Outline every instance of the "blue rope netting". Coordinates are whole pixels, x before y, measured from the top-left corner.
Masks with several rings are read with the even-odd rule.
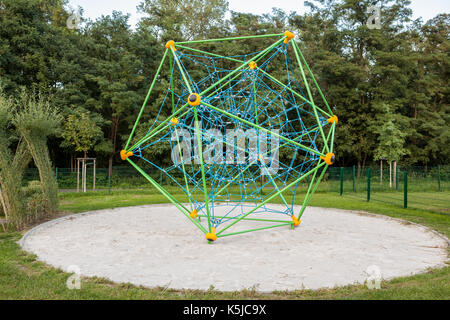
[[[212,228],[241,216],[297,179],[314,168],[320,159],[318,155],[263,131],[257,129],[242,121],[235,119],[201,104],[197,107],[199,132],[202,138],[202,143],[206,183]],[[282,43],[275,47],[258,62],[258,68],[252,70],[248,68],[213,88],[201,97],[203,101],[251,123],[256,124],[281,136],[295,141],[320,153],[316,143],[321,128],[327,124],[327,119],[320,114],[318,123],[311,105],[293,94],[291,90],[305,96],[300,84],[296,79],[286,44]],[[205,213],[204,193],[195,119],[193,107],[180,119],[176,125],[168,125],[151,141],[146,141],[134,149],[133,153],[152,167],[162,171],[170,181],[184,192],[190,200],[192,209]],[[148,129],[147,133],[167,119],[162,116],[169,107],[174,112],[186,104],[187,98],[191,93],[182,78],[180,66],[185,75],[193,92],[200,93],[235,70],[241,64],[235,61],[249,62],[260,52],[228,57],[220,57],[186,53],[177,49],[175,53],[180,63],[171,63],[170,84],[165,94],[155,121]],[[263,206],[253,213],[269,212],[292,216],[298,182],[278,197],[283,207]],[[145,149],[157,147],[161,144],[170,144],[172,163],[164,167],[145,157]],[[271,70],[282,71],[284,77],[279,79],[286,87],[281,85],[268,76]],[[217,207],[226,208],[218,216],[214,215]]]

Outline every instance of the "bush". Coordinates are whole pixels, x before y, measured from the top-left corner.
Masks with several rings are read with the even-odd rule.
[[[24,224],[27,224],[41,219],[50,216],[51,212],[49,202],[43,191],[42,185],[40,181],[30,181],[28,185],[21,190],[22,194],[25,204],[26,211]]]
[[[4,205],[2,209],[8,228],[20,229],[33,222],[51,213],[56,212],[58,204],[57,186],[49,155],[47,144],[47,136],[56,134],[59,129],[61,117],[56,109],[52,107],[48,99],[23,92],[19,99],[13,100],[5,96],[0,87],[0,184]],[[38,169],[40,182],[34,181],[22,188],[23,174],[32,158]]]

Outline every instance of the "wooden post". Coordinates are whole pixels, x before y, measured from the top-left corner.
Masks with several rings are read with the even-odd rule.
[[[404,208],[407,208],[408,197],[407,196],[407,189],[408,189],[407,185],[408,183],[407,172],[405,169],[404,174]]]
[[[395,188],[398,189],[397,182],[397,163],[395,160],[393,166],[393,170],[394,178]]]
[[[389,164],[389,187],[392,188],[392,161],[390,161]]]
[[[399,170],[397,164],[396,166],[395,175],[396,179],[395,177],[395,183],[396,191],[399,191]]]
[[[380,159],[380,182],[381,186],[383,182],[383,161],[384,160]]]
[[[438,165],[438,190],[439,192],[443,191],[441,189],[441,178],[440,169],[440,165]]]
[[[352,177],[353,181],[353,192],[356,192],[356,168],[354,164],[353,167]]]
[[[82,174],[83,179],[82,184],[83,182],[83,192],[84,192],[88,191],[86,189],[87,171],[87,166],[86,159],[83,159],[83,176]]]
[[[112,194],[111,193],[111,167],[108,167],[108,195]]]
[[[95,191],[96,187],[96,159],[94,159],[93,162],[93,191]]]
[[[79,158],[75,159],[77,160],[77,192],[80,192],[80,186],[79,182],[80,178],[80,167],[79,163],[80,165],[79,160],[80,162]]]

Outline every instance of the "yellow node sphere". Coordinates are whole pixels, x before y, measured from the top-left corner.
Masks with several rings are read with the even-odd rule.
[[[299,225],[300,225],[301,221],[302,220],[297,218],[293,215],[291,216],[293,223],[293,224],[295,227]]]
[[[201,99],[200,95],[196,93],[191,93],[188,98],[188,104],[192,106],[196,106],[200,105]]]
[[[175,47],[175,42],[172,40],[171,40],[167,42],[165,46],[168,49],[172,48],[174,51],[178,51],[177,50]]]
[[[198,213],[197,209],[195,209],[190,213],[190,217],[193,219],[194,219],[198,216],[197,211]]]
[[[212,241],[216,241],[218,237],[217,236],[215,233],[215,228],[213,228],[215,227],[211,228],[211,232],[206,234],[205,236],[207,240]]]
[[[292,39],[296,36],[291,32],[287,30],[286,30],[284,34],[286,38],[284,39],[284,43],[286,44]]]
[[[333,153],[327,153],[325,157],[321,156],[320,158],[325,161],[325,163],[329,165],[333,165],[335,161],[335,154]]]
[[[129,152],[124,151],[126,150],[121,150],[120,155],[122,160],[126,160],[128,157],[133,156],[133,152],[129,151]]]
[[[332,123],[333,123],[337,124],[338,122],[338,117],[335,115],[334,115],[328,119],[327,118],[327,122]]]

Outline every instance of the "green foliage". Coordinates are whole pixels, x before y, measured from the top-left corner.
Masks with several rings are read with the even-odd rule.
[[[375,160],[387,160],[388,162],[397,161],[408,152],[404,145],[407,134],[397,126],[393,119],[394,115],[389,110],[389,106],[383,104],[384,113],[381,113],[381,116],[378,116],[377,120],[373,129],[378,135],[378,145],[375,150],[374,157]]]
[[[12,141],[11,140],[11,135],[10,128],[11,124],[10,122],[13,116],[13,112],[15,111],[15,108],[13,100],[7,97],[4,93],[0,87],[0,145],[4,145],[4,146],[8,147]]]
[[[49,201],[47,197],[43,192],[40,182],[30,182],[28,186],[24,188],[21,187],[22,179],[24,171],[31,159],[31,155],[24,140],[22,139],[15,143],[17,136],[13,126],[15,121],[17,106],[13,100],[5,97],[4,93],[0,91],[0,200],[1,214],[5,216],[8,227],[19,229],[30,223],[38,220],[52,212],[49,207]],[[15,153],[8,147],[12,144],[17,148]]]
[[[57,191],[58,193],[56,180],[49,156],[47,141],[48,136],[60,133],[60,126],[62,121],[62,117],[57,109],[50,104],[49,100],[40,96],[36,97],[25,92],[22,92],[20,100],[18,101],[20,108],[12,121],[26,142],[30,153],[39,171],[40,179],[42,186],[43,192],[48,200],[49,206],[51,212],[56,212],[58,204]]]
[[[65,1],[61,0],[46,1],[42,0],[2,0],[0,10],[0,72],[6,92],[13,92],[21,86],[36,86],[41,92],[47,92],[52,85],[52,60],[57,54],[57,41],[60,29],[53,20],[61,21],[63,13],[62,8]]]
[[[402,150],[395,158],[408,164],[419,163],[449,163],[441,155],[448,147],[449,142],[447,120],[448,112],[443,112],[448,101],[441,92],[447,90],[448,86],[433,80],[448,81],[448,72],[442,72],[445,68],[438,71],[437,65],[445,66],[449,63],[448,50],[446,55],[442,50],[448,47],[449,15],[440,15],[423,26],[420,21],[411,22],[410,2],[405,0],[393,2],[388,0],[378,1],[376,5],[381,7],[381,29],[368,29],[366,25],[368,17],[367,9],[374,1],[338,0],[329,1],[312,1],[307,3],[311,8],[311,13],[290,16],[290,23],[298,29],[306,55],[312,63],[313,70],[340,120],[336,134],[336,154],[340,165],[357,163],[359,167],[380,156],[378,141],[387,141],[381,134],[387,135],[389,129],[398,135],[398,145],[405,147],[407,151]],[[388,104],[390,117],[381,117],[386,114],[383,104]],[[393,121],[397,130],[392,127],[389,121]],[[433,40],[434,49],[428,46]],[[432,101],[441,101],[433,105]]]
[[[40,181],[30,181],[27,186],[21,189],[22,196],[26,205],[25,215],[24,220],[25,225],[39,221],[43,218],[51,216],[54,212],[51,210],[48,197],[45,194]]]
[[[62,136],[65,139],[63,143],[66,145],[71,145],[75,147],[75,151],[80,152],[84,152],[86,158],[87,152],[93,148],[99,140],[103,138],[103,133],[99,124],[103,123],[103,118],[97,114],[92,114],[88,111],[81,108],[77,108],[74,113],[69,115],[64,123],[64,128]]]
[[[8,227],[19,229],[30,223],[55,212],[58,204],[56,182],[49,158],[47,144],[47,137],[58,133],[61,117],[56,109],[51,106],[48,100],[41,97],[37,97],[22,91],[20,98],[15,101],[5,96],[4,92],[0,90],[0,200],[3,214],[5,215]],[[28,186],[24,188],[21,186],[25,169],[33,157],[39,170],[40,182],[30,182]]]
[[[22,91],[20,97],[17,101],[19,109],[13,120],[13,124],[18,128],[22,135],[38,139],[45,139],[51,135],[56,135],[61,132],[60,125],[62,121],[62,117],[60,114],[58,109],[51,104],[49,99],[40,95],[36,96],[25,91]]]
[[[112,166],[112,158],[122,143],[120,139],[119,130],[125,118],[138,109],[138,101],[140,102],[137,91],[141,85],[142,77],[140,73],[142,69],[142,63],[139,58],[134,52],[134,40],[128,22],[128,16],[115,11],[112,16],[108,16],[89,25],[86,35],[89,40],[89,59],[93,69],[86,74],[86,78],[96,90],[86,101],[86,107],[93,110],[97,110],[110,125],[108,129],[109,133],[109,145],[100,144],[102,151],[111,146],[110,155],[110,166]]]
[[[374,158],[377,160],[388,160],[389,162],[393,161],[397,161],[402,156],[406,154],[406,151],[403,146],[406,134],[397,128],[394,123],[390,118],[382,126],[379,131],[379,144],[375,152]]]
[[[222,27],[225,14],[228,9],[228,2],[225,0],[177,0],[173,1],[159,0],[145,0],[140,3],[139,10],[146,14],[141,23],[145,26],[148,26],[151,31],[165,41],[172,40],[190,40],[202,38],[214,38],[217,31]]]
[[[312,9],[306,13],[292,12],[288,14],[278,9],[261,16],[247,13],[231,12],[227,21],[227,2],[223,0],[168,1],[156,0],[142,0],[139,9],[144,15],[135,31],[128,24],[128,16],[118,12],[87,23],[82,29],[70,30],[65,25],[69,12],[64,8],[65,0],[2,0],[0,19],[0,72],[7,94],[16,95],[21,86],[52,94],[52,103],[59,107],[65,118],[81,107],[91,114],[101,116],[105,124],[97,123],[103,134],[97,131],[99,140],[88,148],[101,167],[107,163],[111,166],[119,163],[118,151],[124,146],[158,66],[167,40],[180,41],[254,34],[281,33],[288,28],[293,32],[332,109],[339,117],[335,147],[338,165],[356,165],[360,168],[372,164],[379,155],[380,142],[391,132],[405,136],[398,137],[406,151],[396,156],[402,165],[427,165],[448,164],[450,151],[449,108],[449,73],[450,67],[449,46],[450,14],[442,14],[424,23],[420,20],[413,21],[409,0],[380,0],[375,4],[381,7],[381,29],[369,29],[366,24],[368,17],[367,7],[376,3],[372,0],[319,0],[305,2]],[[226,55],[235,55],[258,51],[272,43],[270,39],[252,39],[247,41],[233,41],[198,45],[199,49]],[[164,65],[142,118],[143,122],[170,116],[170,105],[158,115],[158,111],[168,85],[169,69]],[[60,166],[68,166],[65,155],[87,149],[62,138],[53,138],[50,151]],[[282,81],[287,81],[286,72],[282,70],[283,61],[277,61],[267,71]],[[166,145],[147,149],[148,157],[165,161],[171,159],[159,159],[166,151]],[[204,75],[204,70],[190,69],[192,76],[198,79]],[[312,91],[315,102],[324,107],[319,94],[314,87]],[[384,103],[388,106],[395,131],[385,116]],[[9,143],[16,143],[20,137],[8,136]]]
[[[19,172],[16,176],[13,164],[15,159],[14,156],[9,147],[12,142],[11,140],[12,126],[11,122],[15,109],[14,102],[6,97],[2,90],[0,90],[0,204],[3,208],[3,212],[8,222],[15,226],[21,225],[22,221],[22,216],[24,212],[24,204],[22,201],[20,194],[20,186],[21,180],[17,180],[22,176]]]

